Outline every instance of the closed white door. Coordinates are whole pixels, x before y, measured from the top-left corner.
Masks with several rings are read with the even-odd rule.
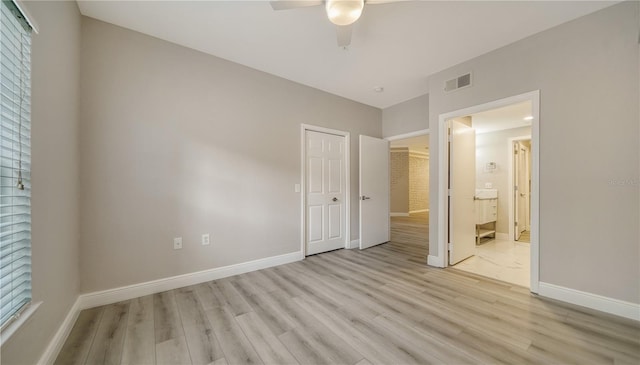
[[[389,144],[387,140],[360,135],[359,144],[359,164],[360,220],[360,250],[390,241],[390,224],[389,207],[390,201]]]
[[[306,157],[306,255],[310,255],[345,247],[346,209],[345,203],[346,191],[346,182],[345,137],[313,131],[305,131],[306,149],[305,153]]]
[[[449,200],[449,263],[453,265],[475,254],[475,176],[476,170],[475,153],[475,131],[472,127],[457,121],[451,121],[449,152],[450,175],[449,182],[450,193]]]

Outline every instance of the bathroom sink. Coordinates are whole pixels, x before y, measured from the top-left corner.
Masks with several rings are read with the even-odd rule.
[[[497,199],[498,197],[498,190],[496,189],[476,189],[475,196],[476,199]]]

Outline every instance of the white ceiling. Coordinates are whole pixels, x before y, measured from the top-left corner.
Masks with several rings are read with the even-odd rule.
[[[351,46],[345,50],[336,46],[335,27],[327,19],[322,6],[275,12],[267,1],[110,1],[77,1],[82,14],[188,47],[372,106],[385,108],[428,92],[427,77],[431,74],[541,31],[608,6],[615,2],[577,1],[406,1],[365,6],[361,19],[355,23]],[[373,92],[376,86],[384,87],[384,93]]]
[[[391,141],[389,145],[393,148],[401,147],[408,148],[410,151],[424,153],[428,153],[429,139],[429,135],[421,135],[423,136],[418,136],[399,140]]]
[[[530,101],[520,103],[471,115],[472,121],[472,126],[476,131],[477,134],[487,133],[496,131],[529,126],[533,125],[531,121],[524,120],[524,118],[532,115],[532,106]]]

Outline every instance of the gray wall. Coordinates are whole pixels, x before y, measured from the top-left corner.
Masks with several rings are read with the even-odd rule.
[[[300,194],[294,192],[294,184],[300,183],[301,159],[300,123],[307,123],[351,132],[351,239],[358,238],[358,134],[381,137],[381,110],[351,101],[208,55],[138,33],[85,17],[82,24],[81,122],[81,255],[82,293],[105,289],[300,251]],[[183,250],[173,250],[172,242],[174,236],[183,236]],[[210,232],[211,246],[200,246],[200,236]]]
[[[492,188],[498,189],[498,214],[496,224],[496,231],[500,233],[509,234],[509,173],[510,169],[509,162],[508,144],[510,138],[525,136],[529,136],[532,134],[531,127],[521,127],[504,130],[490,132],[476,135],[476,188],[481,189],[485,187],[485,183],[492,183]],[[496,162],[497,168],[489,173],[484,170],[487,162]]]
[[[430,79],[431,210],[437,211],[438,173],[438,115],[448,112],[539,89],[541,94],[540,137],[540,281],[640,304],[639,236],[639,138],[638,29],[640,21],[639,2],[625,2],[546,31],[433,75]],[[442,93],[443,81],[473,70],[473,86],[450,94]],[[432,213],[430,223],[430,248],[432,256],[437,254],[438,216]]]
[[[382,110],[382,129],[383,137],[395,136],[428,128],[429,120],[429,95],[426,94],[395,105]]]
[[[78,259],[79,226],[78,203],[78,106],[80,15],[75,2],[27,2],[28,9],[38,23],[40,34],[33,34],[32,53],[32,276],[34,302],[43,302],[32,318],[17,331],[2,347],[2,364],[35,364],[62,322],[77,297],[79,288]]]

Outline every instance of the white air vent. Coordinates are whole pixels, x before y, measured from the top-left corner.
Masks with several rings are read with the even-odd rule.
[[[471,86],[471,73],[467,73],[467,74],[462,75],[453,79],[449,80],[445,82],[444,91],[447,92],[452,92],[452,91]]]

